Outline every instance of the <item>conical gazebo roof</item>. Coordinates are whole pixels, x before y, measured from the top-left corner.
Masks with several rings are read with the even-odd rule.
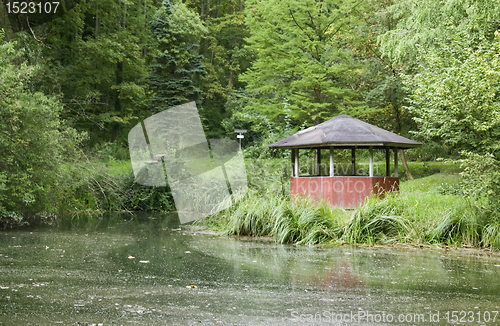
[[[306,129],[268,146],[271,148],[313,148],[334,146],[337,147],[367,147],[371,146],[376,147],[396,147],[401,149],[418,147],[422,144],[409,139],[346,115],[341,115],[315,126]]]

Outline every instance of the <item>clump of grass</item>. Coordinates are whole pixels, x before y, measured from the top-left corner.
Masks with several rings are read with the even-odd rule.
[[[452,206],[441,213],[442,217],[438,220],[438,224],[427,232],[427,240],[432,243],[437,243],[472,246],[479,246],[481,241],[485,218],[484,216],[477,206],[471,205],[469,202],[465,201]]]
[[[481,246],[484,247],[489,247],[495,249],[500,249],[500,224],[491,223],[484,226],[482,231],[483,231],[481,242]]]
[[[198,221],[200,223],[230,235],[269,236],[276,238],[277,243],[319,244],[340,237],[343,224],[338,221],[345,216],[345,211],[328,207],[325,203],[315,204],[306,199],[298,198],[292,202],[287,196],[262,197],[255,191],[250,191],[241,201],[227,209],[220,212],[211,217]]]
[[[363,206],[355,211],[352,219],[346,228],[343,238],[344,241],[350,243],[369,243],[371,244],[381,242],[385,243],[394,242],[405,243],[415,241],[418,237],[419,232],[415,225],[411,220],[404,216],[404,202],[400,200],[396,194],[390,194],[382,200],[375,197],[370,198]]]

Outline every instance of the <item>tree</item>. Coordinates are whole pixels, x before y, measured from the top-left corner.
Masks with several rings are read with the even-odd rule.
[[[464,39],[460,42],[464,48],[472,48],[476,49],[482,45],[484,41],[492,40],[495,31],[499,26],[500,10],[499,1],[479,0],[464,1],[460,0],[425,0],[421,1],[411,0],[395,0],[393,5],[389,7],[393,19],[397,22],[396,26],[378,37],[382,58],[389,61],[391,66],[399,68],[394,78],[399,80],[400,74],[411,75],[418,74],[421,68],[420,64],[427,56],[432,56],[433,51],[438,51],[445,46],[449,46],[451,41],[460,37]]]
[[[436,140],[446,145],[455,147],[459,150],[471,151],[475,153],[493,153],[499,149],[500,128],[500,41],[497,37],[493,42],[486,41],[476,50],[469,48],[462,38],[457,38],[450,46],[444,46],[428,55],[420,65],[419,73],[415,75],[408,75],[404,78],[404,82],[411,94],[408,107],[420,129],[414,133],[426,140]]]
[[[494,36],[494,32],[500,27],[500,0],[396,0],[389,10],[398,21],[396,28],[388,31],[379,38],[382,53],[392,61],[397,62],[404,65],[406,69],[412,69],[418,67],[419,56],[421,56],[423,51],[433,49],[447,43],[458,35],[468,36],[463,40],[467,46],[476,47],[486,39],[491,40]]]
[[[403,80],[411,94],[408,107],[419,127],[416,133],[425,140],[434,140],[456,148],[461,151],[465,158],[464,163],[465,170],[463,174],[465,183],[464,193],[477,198],[483,197],[488,199],[489,207],[496,216],[500,216],[500,174],[498,170],[500,165],[500,35],[497,31],[493,40],[480,39],[478,49],[469,48],[468,40],[464,36],[455,38],[450,45],[444,45],[424,56],[417,75],[407,75]]]
[[[309,123],[318,123],[340,112],[349,112],[351,106],[358,104],[355,100],[357,94],[348,85],[348,76],[354,73],[356,66],[350,52],[343,47],[339,35],[353,17],[353,12],[362,2],[329,0],[325,1],[313,0],[296,1],[292,0],[284,0],[276,3],[263,0],[252,0],[247,3],[247,15],[246,22],[251,35],[247,40],[249,49],[255,54],[256,59],[251,68],[241,76],[241,80],[247,83],[247,90],[255,95],[248,100],[248,105],[251,109],[265,114],[271,119],[283,119],[288,112],[295,124]]]
[[[234,128],[229,130],[221,125],[221,121],[228,119],[232,113],[232,94],[242,89],[245,85],[239,78],[240,74],[251,66],[253,58],[246,46],[245,40],[249,35],[248,29],[244,22],[244,12],[245,0],[189,0],[185,3],[200,12],[200,19],[207,28],[207,32],[201,41],[199,53],[204,55],[203,62],[208,74],[201,80],[200,87],[203,93],[203,107],[200,113],[206,130],[207,138],[221,138],[225,134],[233,137]],[[243,126],[239,125],[236,129]]]
[[[196,13],[192,12],[181,2],[170,3],[170,1],[165,0],[150,24],[158,44],[158,50],[155,54],[155,61],[152,65],[152,72],[149,78],[150,89],[154,91],[154,96],[151,101],[152,111],[157,112],[191,101],[197,101],[200,107],[201,91],[197,84],[197,78],[206,73],[201,61],[201,56],[197,54],[199,37],[204,34],[206,30]]]
[[[0,35],[0,94],[0,154],[0,210],[0,222],[5,222],[5,218],[20,220],[24,217],[36,215],[48,215],[56,213],[65,195],[60,183],[60,173],[63,163],[76,157],[76,146],[81,140],[81,136],[73,129],[68,127],[60,119],[62,108],[57,98],[45,96],[42,92],[31,92],[33,78],[39,67],[29,65],[22,61],[22,53],[14,51],[14,43],[1,44],[2,35]]]
[[[394,4],[394,0],[369,0],[364,3],[365,7],[363,15],[358,19],[358,24],[344,34],[349,45],[357,55],[366,61],[366,67],[361,74],[359,84],[359,91],[364,94],[364,98],[370,109],[366,109],[363,118],[385,129],[390,130],[400,135],[408,136],[408,131],[416,126],[408,113],[404,108],[406,94],[401,81],[400,73],[404,70],[404,66],[383,56],[377,38],[395,29],[397,24],[398,20],[388,9]],[[414,179],[408,167],[404,150],[399,150],[400,155],[407,178]]]

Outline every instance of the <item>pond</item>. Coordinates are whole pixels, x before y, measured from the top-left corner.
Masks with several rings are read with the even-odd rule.
[[[235,325],[454,325],[462,324],[493,325],[500,324],[500,256],[486,252],[419,249],[371,248],[352,246],[328,247],[305,247],[187,232],[174,215],[140,215],[131,216],[112,215],[81,225],[67,225],[0,232],[0,324],[11,325]]]

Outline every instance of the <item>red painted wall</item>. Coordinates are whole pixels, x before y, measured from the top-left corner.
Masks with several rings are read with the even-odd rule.
[[[337,176],[335,177],[291,177],[291,197],[298,196],[309,197],[318,202],[323,200],[333,207],[341,207],[347,209],[357,208],[363,204],[368,197],[375,195],[383,196],[385,192],[399,191],[399,178],[393,177],[375,177],[353,176]]]

